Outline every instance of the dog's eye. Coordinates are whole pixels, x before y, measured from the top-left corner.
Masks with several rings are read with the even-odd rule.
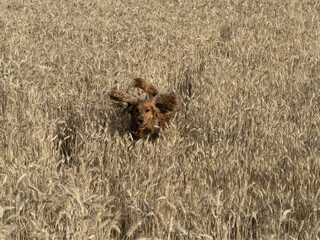
[[[146,108],[145,112],[149,112],[151,110],[147,109]]]

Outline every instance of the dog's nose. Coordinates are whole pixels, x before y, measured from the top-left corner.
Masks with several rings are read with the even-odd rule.
[[[138,121],[139,123],[143,123],[144,119],[143,118],[139,118]]]

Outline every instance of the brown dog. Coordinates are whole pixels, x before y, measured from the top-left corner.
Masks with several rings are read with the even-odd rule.
[[[140,78],[133,79],[133,86],[141,89],[148,93],[150,98],[146,100],[138,99],[132,96],[114,89],[109,92],[109,97],[112,102],[117,106],[124,108],[128,111],[131,116],[130,125],[130,132],[132,135],[133,139],[137,140],[143,138],[150,136],[151,139],[156,139],[159,135],[160,128],[165,127],[169,122],[172,116],[172,113],[179,107],[180,103],[178,97],[175,93],[159,94],[158,90],[152,85],[146,81]]]

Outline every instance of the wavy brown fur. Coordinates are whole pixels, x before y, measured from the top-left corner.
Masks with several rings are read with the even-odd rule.
[[[179,107],[180,103],[178,98],[176,94],[174,93],[166,93],[168,94],[163,94],[155,96],[153,99],[153,101],[155,105],[160,111],[162,113],[169,113],[174,111]]]
[[[148,93],[150,97],[153,97],[159,94],[159,92],[153,85],[146,81],[140,78],[135,78],[133,81],[133,86],[137,88],[139,88],[143,90]]]
[[[137,99],[128,94],[119,91],[115,88],[113,88],[109,93],[109,97],[110,99],[113,104],[119,107],[128,107],[133,104],[133,103],[137,101]]]
[[[109,94],[109,97],[112,103],[119,107],[127,108],[128,111],[131,116],[130,125],[130,131],[135,137],[143,138],[153,134],[158,131],[159,125],[165,127],[169,122],[171,118],[174,111],[177,110],[180,104],[178,97],[175,93],[171,93],[163,94],[159,95],[159,91],[150,83],[140,78],[133,79],[133,86],[141,89],[148,93],[151,98],[146,100],[137,99],[125,93],[123,93],[115,89],[111,90]]]

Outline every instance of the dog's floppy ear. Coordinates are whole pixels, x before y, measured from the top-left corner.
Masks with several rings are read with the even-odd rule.
[[[153,98],[153,102],[155,106],[159,109],[161,113],[166,113],[175,111],[180,106],[180,102],[178,96],[174,93],[166,93],[168,94],[164,94],[158,95]]]
[[[113,88],[109,93],[108,95],[110,99],[113,104],[119,107],[126,108],[130,108],[137,100],[137,99],[128,94],[119,91],[115,88]]]

